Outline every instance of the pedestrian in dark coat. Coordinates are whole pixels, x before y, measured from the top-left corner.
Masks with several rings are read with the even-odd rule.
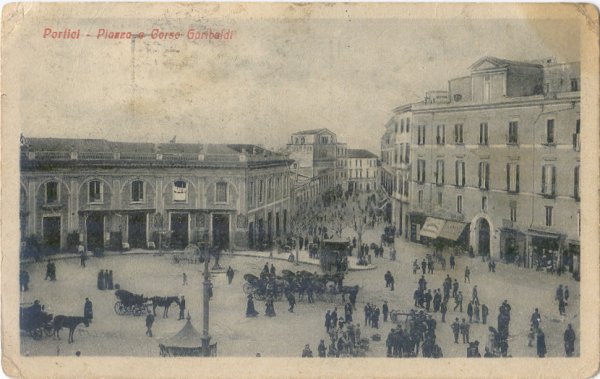
[[[103,290],[105,289],[103,269],[98,272],[97,285],[97,286],[99,290]]]
[[[425,303],[426,311],[428,312],[430,311],[430,307],[432,299],[431,291],[430,288],[424,296],[425,298]]]
[[[467,322],[466,324],[466,320],[463,317],[460,327],[460,331],[462,335],[463,341],[463,343],[469,343],[469,338],[470,326]]]
[[[469,318],[469,323],[472,323],[473,311],[473,307],[472,302],[469,302],[468,306],[467,307],[467,314]]]
[[[481,309],[482,323],[485,324],[487,323],[487,318],[489,313],[489,309],[488,309],[487,305],[483,304],[481,307]]]
[[[450,266],[451,270],[454,270],[455,266],[455,258],[453,254],[452,254],[449,259]]]
[[[227,272],[228,283],[229,285],[231,284],[234,277],[234,271],[229,265]]]
[[[179,305],[179,316],[178,320],[183,320],[184,318],[184,316],[186,305],[185,297],[181,295],[181,299]]]
[[[246,317],[255,317],[259,314],[258,313],[255,309],[255,308],[252,295],[248,295],[247,306],[246,313]]]
[[[93,307],[92,303],[88,298],[85,299],[84,310],[84,318],[87,319],[91,324],[93,317]]]
[[[275,268],[273,264],[271,264],[270,273],[271,275],[275,275],[276,273],[276,272]]]
[[[462,291],[459,291],[456,297],[455,298],[455,304],[454,310],[455,312],[458,307],[461,314],[463,311],[463,298]]]
[[[327,310],[325,317],[325,327],[327,332],[328,332],[331,326],[331,315],[330,310]]]
[[[567,357],[572,357],[575,349],[574,347],[576,336],[571,324],[569,324],[564,334],[564,340],[565,352]]]
[[[294,307],[296,303],[295,297],[291,291],[288,295],[287,299],[288,299],[289,308],[288,311],[292,313],[294,312]]]
[[[453,289],[452,296],[452,297],[456,297],[459,289],[459,282],[458,284],[457,279],[454,279],[453,286],[452,291]]]
[[[384,303],[382,307],[383,317],[383,321],[386,322],[387,322],[389,311],[389,307],[387,301],[384,301]]]
[[[542,330],[538,328],[537,341],[537,351],[538,357],[543,358],[547,352],[546,348],[545,337],[545,336]]]
[[[439,290],[440,289],[436,290],[433,299],[433,308],[434,312],[438,312],[439,311],[442,300],[442,297]]]
[[[107,281],[107,286],[109,290],[112,290],[113,288],[113,272],[111,269],[109,272],[108,270]]]
[[[423,259],[421,263],[422,275],[425,275],[426,271],[427,263],[425,259]]]
[[[324,342],[324,340],[320,340],[320,343],[318,347],[318,356],[321,358],[325,358],[326,356],[326,348]]]
[[[86,267],[85,260],[86,262],[86,258],[85,253],[83,250],[80,254],[80,266],[84,268]]]
[[[565,315],[566,311],[565,310],[565,303],[564,299],[561,298],[559,301],[558,307],[560,315]]]
[[[468,266],[466,266],[464,276],[464,282],[467,283],[467,282],[470,283],[470,270]]]
[[[454,337],[454,340],[455,344],[458,344],[459,332],[460,334],[461,326],[458,318],[456,318],[452,325],[451,325]]]
[[[108,283],[109,271],[107,270],[103,270],[103,277],[104,285],[104,289],[108,289]]]
[[[147,329],[146,334],[148,337],[152,337],[152,326],[155,319],[153,314],[151,313],[149,313],[146,318],[146,325]]]
[[[565,286],[564,289],[563,296],[564,294],[565,305],[568,305],[568,300],[570,295],[569,291],[568,286]]]
[[[46,275],[44,279],[44,280],[51,279],[52,279],[52,262],[49,260],[46,267]]]
[[[441,304],[440,309],[442,316],[441,322],[445,323],[445,318],[447,311],[447,301],[443,301]]]

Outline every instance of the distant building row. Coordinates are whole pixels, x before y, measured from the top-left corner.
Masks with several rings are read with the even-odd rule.
[[[373,191],[377,188],[378,178],[378,156],[366,150],[358,149],[348,149],[345,143],[338,142],[336,134],[328,129],[317,129],[300,131],[292,135],[286,148],[290,158],[294,161],[292,168],[295,186],[294,193],[294,202],[299,203],[304,202],[338,185],[345,191],[355,192],[360,191]]]

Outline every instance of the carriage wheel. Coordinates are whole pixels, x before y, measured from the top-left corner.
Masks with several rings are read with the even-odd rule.
[[[117,301],[114,306],[115,313],[118,315],[125,315],[126,313],[126,309],[124,305],[119,301]]]
[[[32,329],[30,332],[30,334],[34,340],[41,340],[43,337],[43,328],[41,327],[37,327],[39,328]]]
[[[243,288],[243,292],[247,295],[251,294],[252,292],[252,286],[248,283],[244,283]]]
[[[133,315],[137,317],[141,316],[142,314],[142,309],[140,307],[136,306],[134,306],[132,310],[133,311]]]

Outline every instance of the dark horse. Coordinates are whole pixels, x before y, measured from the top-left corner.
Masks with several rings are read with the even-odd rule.
[[[155,297],[151,297],[153,313],[156,317],[156,308],[159,306],[164,307],[163,318],[168,318],[168,311],[170,306],[174,303],[180,304],[179,299],[177,296],[173,296],[165,297],[153,296]]]
[[[79,324],[83,323],[87,327],[89,327],[89,321],[86,317],[70,316],[59,315],[54,317],[53,324],[54,333],[60,341],[59,331],[64,327],[69,328],[69,332],[68,343],[73,343],[73,335],[76,328]]]

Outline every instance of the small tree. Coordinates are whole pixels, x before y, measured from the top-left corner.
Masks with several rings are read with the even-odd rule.
[[[362,245],[362,237],[366,227],[367,221],[367,216],[370,209],[370,205],[367,196],[364,194],[358,194],[360,195],[355,195],[354,202],[352,206],[353,213],[352,224],[354,230],[357,234],[358,238],[358,242],[357,247],[359,250]]]

